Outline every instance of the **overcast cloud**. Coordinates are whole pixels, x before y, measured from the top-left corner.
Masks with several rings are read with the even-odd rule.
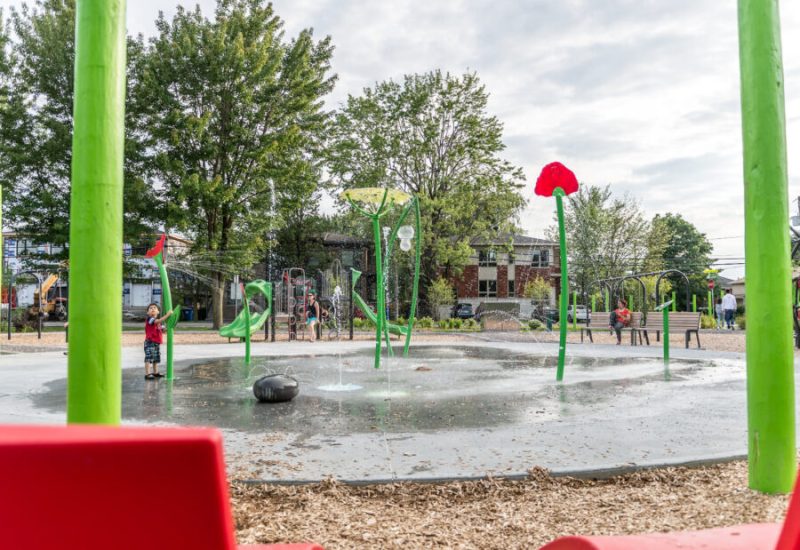
[[[594,185],[610,184],[615,192],[628,192],[640,200],[647,214],[679,212],[710,237],[723,264],[741,264],[743,253],[743,208],[736,1],[730,0],[530,0],[524,2],[471,0],[441,2],[411,0],[388,2],[333,0],[275,0],[274,4],[290,35],[311,26],[318,36],[331,35],[336,48],[333,66],[340,79],[328,103],[334,109],[347,97],[378,81],[438,68],[455,73],[477,71],[491,95],[489,108],[505,125],[506,158],[524,168],[528,181],[525,192],[529,205],[519,221],[529,234],[539,236],[552,221],[553,201],[533,197],[533,183],[542,165],[557,159],[572,168],[582,183]],[[800,167],[796,161],[800,144],[800,2],[783,1],[781,5],[791,200],[800,194]],[[173,3],[155,0],[128,0],[128,31],[152,35],[158,9],[174,14]],[[732,265],[722,273],[733,278],[741,275],[744,267]],[[213,15],[214,0],[203,0],[198,3],[209,16]],[[0,6],[20,5],[18,0],[0,0]]]

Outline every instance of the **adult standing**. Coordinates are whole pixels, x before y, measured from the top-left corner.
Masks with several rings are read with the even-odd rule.
[[[737,308],[737,301],[731,289],[727,289],[722,301],[722,307],[724,312],[725,320],[728,329],[733,329],[734,314]]]

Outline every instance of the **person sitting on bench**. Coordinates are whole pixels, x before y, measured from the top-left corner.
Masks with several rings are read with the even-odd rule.
[[[618,302],[618,308],[611,312],[608,326],[616,332],[617,340],[617,345],[621,345],[621,337],[622,329],[630,325],[631,317],[631,313],[627,308],[627,301],[621,298]]]

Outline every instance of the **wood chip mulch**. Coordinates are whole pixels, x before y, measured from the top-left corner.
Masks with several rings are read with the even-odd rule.
[[[330,549],[371,548],[536,548],[560,536],[571,534],[625,534],[699,529],[749,523],[782,521],[788,501],[787,496],[759,494],[747,488],[747,462],[735,462],[698,468],[670,468],[642,471],[604,480],[590,480],[550,476],[546,470],[534,469],[524,482],[493,479],[435,484],[411,483],[353,486],[330,480],[318,484],[294,486],[251,485],[234,480],[230,486],[239,544],[314,541]]]

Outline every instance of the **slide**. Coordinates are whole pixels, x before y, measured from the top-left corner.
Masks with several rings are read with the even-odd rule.
[[[270,316],[272,304],[272,284],[263,280],[254,280],[246,285],[244,291],[245,297],[242,310],[232,323],[221,328],[219,332],[220,336],[231,338],[246,338],[261,329]],[[252,315],[249,309],[249,302],[257,293],[261,293],[266,299],[266,308],[260,315]]]
[[[358,270],[352,269],[353,274],[352,283],[352,294],[354,301],[354,303],[372,323],[376,323],[377,319],[377,315],[376,314],[355,290],[355,286],[362,273]],[[401,326],[387,321],[386,325],[387,329],[391,334],[400,335],[406,335],[408,332],[408,327],[405,325]]]

